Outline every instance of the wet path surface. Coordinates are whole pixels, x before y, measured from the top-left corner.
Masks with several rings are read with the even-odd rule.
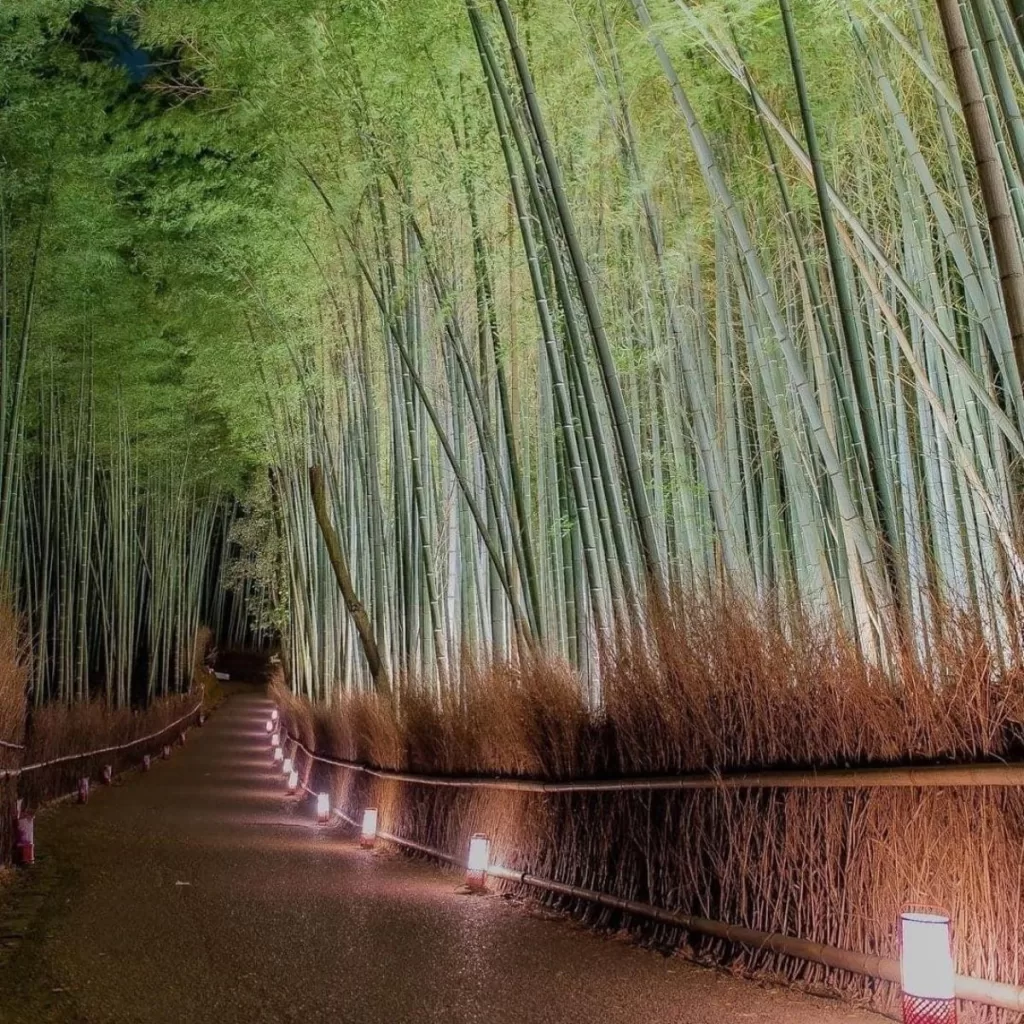
[[[513,1022],[703,1024],[750,1021],[768,1024],[879,1024],[881,1017],[737,979],[588,933],[566,921],[546,919],[497,897],[457,896],[458,876],[399,856],[361,851],[345,827],[318,828],[271,773],[263,728],[270,704],[260,695],[238,695],[148,775],[129,775],[122,785],[96,792],[88,807],[58,807],[36,821],[41,860],[33,876],[0,893],[0,936],[6,899],[8,928],[13,907],[28,915],[23,936],[0,962],[0,1023],[5,1024],[256,1024],[260,1022],[355,1024],[509,1024]]]

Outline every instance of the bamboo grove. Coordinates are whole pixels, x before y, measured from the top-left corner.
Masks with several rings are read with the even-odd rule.
[[[22,0],[22,21],[62,26],[79,60],[59,65],[77,87],[115,94],[98,119],[112,282],[93,279],[87,309],[29,326],[33,287],[59,306],[60,272],[33,286],[33,266],[58,266],[60,245],[91,267],[79,237],[12,207],[18,290],[4,319],[3,551],[38,650],[37,693],[81,694],[96,677],[120,695],[143,647],[154,652],[148,689],[163,687],[181,641],[203,616],[224,619],[233,638],[277,636],[295,684],[312,698],[409,679],[440,695],[458,691],[466,664],[550,652],[574,664],[590,701],[600,703],[603,653],[658,605],[714,591],[756,604],[781,623],[796,615],[851,636],[874,664],[931,663],[950,612],[974,621],[998,664],[1016,647],[1020,597],[1020,458],[1024,448],[1024,117],[1023,14],[1016,0],[463,0],[201,4],[167,0],[112,5],[107,13],[160,67],[125,90],[83,50],[79,8],[56,0]],[[167,424],[153,428],[149,381],[123,380],[122,368],[155,352],[171,367],[158,381]],[[72,200],[33,180],[18,187],[33,211]],[[129,340],[139,306],[156,342]]]
[[[537,5],[477,0],[329,15],[309,9],[296,24],[302,56],[269,74],[274,99],[247,78],[239,91],[270,120],[297,103],[314,129],[293,140],[292,160],[322,209],[308,243],[325,297],[276,374],[302,383],[299,405],[267,383],[275,469],[263,499],[279,510],[281,563],[290,612],[286,653],[310,696],[368,684],[369,675],[310,502],[306,466],[322,466],[344,553],[387,665],[438,688],[457,687],[463,657],[512,657],[536,646],[568,657],[600,700],[600,648],[660,596],[724,589],[787,614],[794,610],[854,634],[867,656],[882,663],[909,653],[926,664],[951,607],[979,623],[997,660],[1014,645],[1020,592],[1018,480],[1024,407],[1020,354],[938,11],[926,3],[753,4],[579,0]],[[1001,0],[959,4],[1018,258],[1024,220],[1020,103],[1024,62],[1015,7]],[[253,48],[224,56],[226,70],[264,57]]]

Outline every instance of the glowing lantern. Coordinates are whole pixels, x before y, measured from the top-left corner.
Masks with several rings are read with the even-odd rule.
[[[298,786],[298,774],[296,770],[292,769],[288,777],[288,794],[291,795],[295,794]]]
[[[279,747],[275,747],[273,755],[273,764],[276,766],[283,764],[283,750]]]
[[[901,916],[901,954],[902,1008],[904,1024],[956,1024],[955,974],[950,945],[950,921],[947,915],[939,913],[904,912]]]
[[[103,766],[101,776],[102,782],[106,785],[110,785],[112,782],[112,765],[107,764]]]
[[[90,780],[86,777],[79,778],[77,791],[79,804],[84,804],[88,802],[90,789]]]
[[[365,808],[364,813],[360,838],[360,846],[366,848],[373,848],[377,834],[378,814],[377,808]]]
[[[329,795],[326,793],[319,793],[317,800],[317,819],[320,824],[325,824],[329,821],[330,809]]]
[[[162,756],[164,760],[170,759],[171,755],[171,746],[166,744],[162,747]]]
[[[282,770],[284,775],[287,776],[291,774],[294,766],[291,758],[285,758],[283,761],[283,768]]]
[[[266,726],[266,731],[268,734],[274,732],[274,723],[273,719],[268,719]]]
[[[145,754],[142,759],[143,771],[149,771],[151,764],[151,757],[149,754]]]
[[[278,748],[280,745],[280,737],[279,733],[275,732],[271,738],[271,744],[272,748]]]
[[[277,709],[274,709],[271,714],[271,723],[277,723],[279,719],[279,713]]]
[[[472,889],[481,890],[486,887],[486,876],[489,864],[490,840],[485,834],[478,833],[471,836],[466,878],[466,886]]]
[[[34,816],[22,813],[19,809],[19,813],[15,821],[15,850],[17,862],[24,866],[31,866],[34,862]]]

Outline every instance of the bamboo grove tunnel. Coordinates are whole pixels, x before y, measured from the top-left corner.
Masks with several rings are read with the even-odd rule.
[[[0,1022],[421,1021],[903,1022],[1001,1024],[1024,1020],[1024,518],[1024,6],[1017,0],[264,0],[7,1],[0,9]]]

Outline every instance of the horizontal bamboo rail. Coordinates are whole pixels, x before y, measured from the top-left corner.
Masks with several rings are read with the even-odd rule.
[[[203,709],[201,700],[190,711],[158,730],[149,734],[118,745],[114,745],[89,751],[65,755],[49,760],[9,769],[0,769],[0,779],[20,776],[38,770],[56,765],[90,758],[113,752],[129,749],[152,740],[160,736],[186,721]]]
[[[611,791],[637,789],[693,789],[726,786],[733,789],[760,787],[851,788],[850,776],[856,776],[859,787],[999,785],[1020,785],[1024,780],[1024,765],[942,766],[912,769],[854,769],[812,773],[790,772],[747,773],[730,776],[689,776],[661,779],[598,780],[578,782],[544,783],[514,779],[459,779],[384,770],[315,754],[290,732],[289,739],[312,760],[335,767],[357,770],[378,778],[422,784],[547,792]],[[769,933],[683,913],[491,864],[487,874],[504,881],[578,899],[758,951],[764,950],[891,983],[900,984],[900,963],[893,959],[847,950],[779,933]],[[957,974],[954,986],[958,999],[1024,1013],[1024,987]],[[430,846],[379,829],[378,838],[464,869],[467,862]],[[357,829],[360,823],[336,807],[333,813]],[[306,793],[314,792],[303,784]]]
[[[623,898],[496,865],[489,865],[487,874],[501,880],[583,900],[699,934],[744,946],[757,951],[764,950],[897,984],[901,981],[899,962],[894,959],[859,953],[778,933],[770,933],[667,910],[653,905]],[[1024,1011],[1024,988],[958,974],[954,982],[958,999],[1020,1012]],[[465,870],[466,862],[434,848],[379,829],[377,837]],[[336,809],[334,813],[352,826],[360,827],[350,816]]]
[[[322,763],[362,773],[377,778],[435,787],[471,788],[539,793],[566,793],[776,788],[781,789],[827,789],[978,787],[1024,786],[1024,763],[1006,763],[813,770],[788,770],[733,773],[705,773],[674,776],[546,781],[504,776],[440,776],[377,768],[358,762],[318,755],[292,734],[288,737],[310,757]]]

